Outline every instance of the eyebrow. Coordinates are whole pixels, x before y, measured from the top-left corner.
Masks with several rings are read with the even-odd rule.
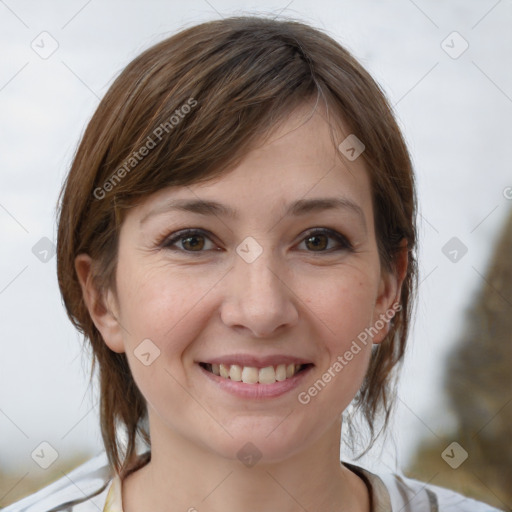
[[[207,200],[199,200],[177,199],[166,202],[165,204],[150,211],[140,220],[140,226],[144,223],[151,217],[155,215],[171,211],[184,211],[204,215],[211,215],[228,217],[232,219],[238,219],[238,212],[230,207],[215,201]],[[308,214],[337,209],[342,209],[351,211],[357,215],[366,229],[366,221],[363,211],[360,206],[347,198],[332,197],[328,198],[300,199],[290,204],[284,213],[287,216],[302,216]]]

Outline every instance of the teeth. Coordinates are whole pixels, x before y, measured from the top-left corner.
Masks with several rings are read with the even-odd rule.
[[[275,375],[276,381],[281,381],[285,380],[287,376],[286,373],[286,366],[285,364],[281,364],[276,367]]]
[[[262,368],[259,371],[259,383],[264,384],[271,384],[276,382],[276,378],[275,371],[272,365],[268,367]]]
[[[223,364],[220,364],[219,366],[220,372],[220,376],[224,378],[228,378],[229,376],[229,367],[227,367]]]
[[[242,371],[242,382],[252,384],[254,384],[258,382],[259,373],[257,368],[253,367],[244,367]]]
[[[242,379],[242,368],[238,365],[231,365],[229,372],[229,378],[232,380],[237,381],[241,381]]]
[[[283,381],[295,375],[302,366],[299,364],[280,364],[276,366],[270,366],[262,368],[251,367],[247,366],[243,367],[239,365],[211,364],[210,371],[216,375],[235,381],[242,382],[249,384],[272,384],[278,381]]]

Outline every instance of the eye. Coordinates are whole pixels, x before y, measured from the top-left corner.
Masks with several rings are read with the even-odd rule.
[[[174,251],[192,253],[199,253],[214,249],[215,245],[204,230],[194,229],[187,229],[177,232],[166,239],[159,245],[163,248]],[[331,252],[343,250],[353,250],[351,243],[342,235],[335,230],[325,229],[317,229],[309,232],[302,242],[306,245],[308,252]],[[330,242],[334,240],[336,242],[333,247]],[[208,248],[208,241],[210,245]]]
[[[162,247],[171,250],[190,252],[203,252],[203,249],[207,250],[211,250],[211,247],[205,249],[206,244],[205,240],[211,241],[209,237],[202,230],[190,229],[175,233],[174,235],[167,239],[162,243]],[[173,247],[178,243],[179,243],[179,247]]]
[[[346,237],[335,231],[328,229],[317,229],[309,233],[303,241],[310,250],[309,252],[332,252],[338,250],[353,250],[352,246]],[[329,247],[329,239],[334,240],[338,243],[338,247]]]

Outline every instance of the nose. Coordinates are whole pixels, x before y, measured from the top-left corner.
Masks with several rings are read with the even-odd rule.
[[[235,258],[234,268],[228,273],[226,286],[227,291],[221,307],[221,318],[224,324],[232,328],[249,331],[252,336],[259,337],[270,337],[280,329],[289,328],[296,324],[299,316],[296,305],[298,300],[290,283],[286,283],[284,279],[286,273],[271,257],[266,255],[269,251],[264,251],[255,261],[248,263],[239,257]]]

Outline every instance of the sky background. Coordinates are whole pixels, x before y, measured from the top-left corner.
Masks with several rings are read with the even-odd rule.
[[[483,282],[487,263],[507,212],[512,208],[511,138],[512,76],[510,61],[512,46],[512,2],[491,0],[429,1],[311,0],[239,2],[225,0],[153,1],[0,1],[0,174],[0,344],[0,468],[24,473],[42,471],[31,458],[32,451],[45,440],[64,457],[79,451],[93,456],[102,450],[95,394],[88,386],[90,360],[61,303],[52,246],[56,239],[56,201],[82,132],[114,77],[139,53],[183,27],[235,14],[268,13],[300,19],[324,30],[349,49],[380,83],[395,109],[415,164],[419,201],[419,249],[420,283],[416,316],[398,395],[398,406],[391,437],[385,444],[383,457],[376,449],[360,462],[382,472],[406,467],[418,441],[441,434],[453,425],[453,417],[445,402],[442,381],[446,353],[453,345],[464,323],[464,311]],[[446,244],[455,236],[459,247]],[[458,251],[457,262],[453,260],[453,249]]]

